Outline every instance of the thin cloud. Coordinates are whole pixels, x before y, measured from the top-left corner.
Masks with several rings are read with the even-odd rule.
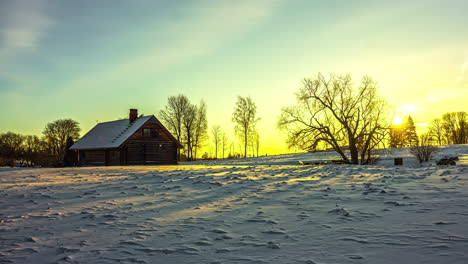
[[[463,98],[465,95],[467,93],[461,90],[444,88],[437,88],[439,89],[434,89],[428,92],[427,99],[428,102],[432,103],[442,101],[447,101],[452,100],[456,98]]]
[[[142,51],[135,56],[129,58],[123,63],[112,67],[101,72],[96,72],[96,76],[92,79],[89,75],[66,85],[71,89],[75,87],[108,87],[107,83],[114,82],[116,76],[132,76],[136,79],[143,79],[154,74],[185,63],[197,58],[202,57],[218,50],[228,43],[235,40],[253,29],[263,21],[271,16],[281,1],[260,0],[254,1],[242,0],[244,1],[206,1],[194,8],[182,10],[181,18],[162,30],[157,34],[163,36],[163,41]],[[135,81],[127,79],[128,82]]]
[[[398,111],[401,113],[408,114],[412,114],[416,112],[424,110],[424,108],[419,106],[415,104],[403,104],[398,107]]]
[[[34,1],[17,0],[13,1],[8,1],[1,7],[0,14],[0,59],[3,63],[0,66],[0,82],[3,87],[0,92],[8,92],[22,90],[29,86],[28,77],[18,74],[14,71],[15,59],[16,57],[26,51],[34,51],[38,46],[42,37],[46,34],[52,23],[51,19],[44,12],[45,6],[45,2],[41,1]]]
[[[44,13],[45,6],[45,2],[41,1],[32,1],[18,0],[16,1],[10,1],[4,6],[5,10],[8,10],[8,14],[3,14],[2,17],[1,22],[3,26],[0,27],[0,34],[2,41],[0,48],[0,56],[13,56],[25,49],[33,49],[37,47],[41,38],[47,33],[47,31],[52,24],[51,19]]]

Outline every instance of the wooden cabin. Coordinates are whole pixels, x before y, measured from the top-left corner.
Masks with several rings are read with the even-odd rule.
[[[73,145],[70,149],[78,152],[78,164],[83,165],[129,165],[164,164],[177,164],[177,156],[179,149],[184,147],[171,134],[154,115],[144,116],[138,117],[138,113],[137,109],[130,109],[129,119],[118,120],[114,121],[99,123]]]

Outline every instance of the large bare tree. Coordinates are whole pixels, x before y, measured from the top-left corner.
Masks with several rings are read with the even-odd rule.
[[[49,123],[48,123],[44,129],[43,133],[47,140],[53,155],[55,155],[57,159],[61,159],[66,150],[66,145],[68,138],[72,138],[75,142],[79,137],[80,130],[79,122],[71,119],[62,119]]]
[[[429,129],[431,136],[436,142],[438,145],[442,145],[445,141],[444,136],[444,131],[441,119],[440,118],[436,118],[431,121],[431,123]]]
[[[321,143],[330,146],[347,162],[354,164],[367,164],[370,159],[370,151],[383,141],[388,132],[389,119],[386,115],[387,111],[387,102],[378,96],[376,82],[369,77],[364,76],[359,86],[355,89],[350,75],[338,75],[332,74],[327,78],[320,73],[314,78],[304,79],[303,87],[296,93],[297,105],[282,108],[278,123],[278,128],[288,131],[288,142],[290,147],[298,147],[305,150],[316,149]],[[349,148],[349,158],[345,152],[345,148]]]
[[[249,137],[251,133],[255,130],[255,125],[260,119],[256,117],[256,113],[257,109],[256,105],[250,97],[243,97],[239,96],[233,113],[232,120],[235,125],[235,132],[240,136],[241,140],[244,145],[244,158],[247,157],[248,145]]]
[[[449,144],[464,144],[468,143],[468,113],[461,111],[459,112],[451,112],[445,113],[442,117],[442,125],[445,131],[446,137]]]
[[[190,161],[193,160],[193,151],[194,135],[194,131],[196,122],[197,110],[197,106],[193,104],[189,103],[185,108],[183,113],[182,120],[184,131],[186,146],[187,159]]]
[[[183,118],[184,112],[186,108],[190,103],[187,97],[183,95],[179,95],[175,96],[170,96],[168,99],[167,104],[164,109],[159,111],[159,116],[169,130],[176,138],[180,142],[182,142],[183,130]],[[180,161],[180,152],[178,152],[178,158]]]
[[[208,131],[208,123],[206,115],[207,108],[206,103],[202,100],[197,108],[196,120],[195,123],[194,127],[193,146],[194,157],[192,158],[196,159],[197,157],[198,150],[203,147],[203,143],[207,140],[208,134],[207,129]]]
[[[188,160],[195,160],[197,155],[197,150],[201,147],[203,142],[206,138],[207,134],[206,104],[201,100],[200,105],[192,104],[188,98],[184,95],[178,95],[168,97],[168,102],[164,109],[159,112],[159,115],[162,121],[173,135],[175,135],[177,140],[184,144],[184,151]],[[180,151],[178,154],[178,158],[180,161]]]

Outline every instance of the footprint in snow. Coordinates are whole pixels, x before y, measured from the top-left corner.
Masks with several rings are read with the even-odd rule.
[[[267,247],[273,249],[280,249],[280,247],[279,243],[273,242],[271,241],[267,243]]]
[[[362,259],[364,258],[360,255],[354,254],[349,254],[351,255],[346,255],[348,258],[353,259]]]
[[[228,232],[224,230],[220,229],[215,229],[211,230],[211,232],[221,234],[227,234]]]
[[[432,224],[439,225],[447,225],[458,224],[455,222],[450,222],[442,221],[438,221],[440,222],[436,222]]]
[[[277,235],[281,235],[286,234],[286,232],[281,230],[265,230],[263,231],[262,232],[262,233],[267,234]]]
[[[227,253],[233,251],[231,249],[225,248],[220,248],[222,249],[218,249],[214,252],[217,253]]]
[[[296,216],[301,220],[302,220],[309,217],[310,215],[304,212],[302,212]]]

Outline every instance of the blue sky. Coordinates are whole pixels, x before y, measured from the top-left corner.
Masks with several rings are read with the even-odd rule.
[[[356,83],[366,73],[378,81],[381,93],[395,106],[395,111],[401,115],[411,114],[417,123],[428,123],[434,117],[448,111],[467,111],[468,83],[468,1],[321,1],[291,0],[209,1],[17,1],[0,0],[0,132],[12,131],[27,134],[40,134],[46,123],[61,118],[72,118],[80,122],[84,133],[99,121],[111,120],[127,115],[128,109],[133,107],[145,114],[156,114],[165,104],[168,96],[184,93],[194,102],[205,100],[208,106],[209,126],[220,124],[227,132],[232,132],[231,116],[237,95],[251,96],[257,103],[265,153],[285,152],[282,135],[275,127],[280,108],[294,103],[294,93],[301,84],[301,79],[320,72],[351,73]]]

